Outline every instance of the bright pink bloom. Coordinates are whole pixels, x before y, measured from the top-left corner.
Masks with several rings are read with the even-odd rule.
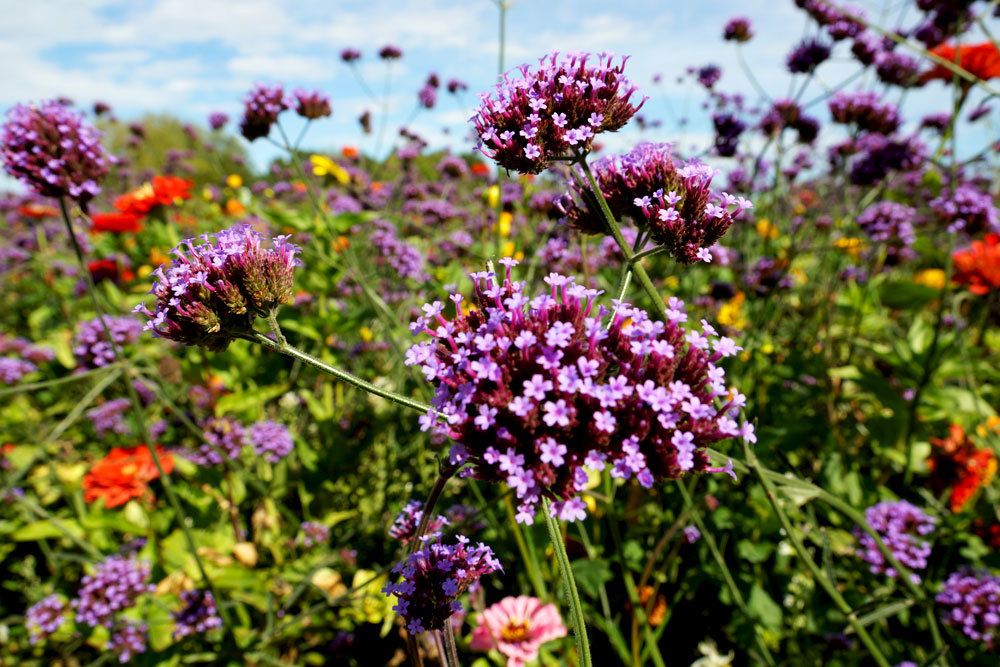
[[[538,651],[541,645],[554,639],[566,636],[567,630],[556,607],[552,604],[544,604],[537,598],[526,596],[506,598],[484,610],[478,617],[478,624],[472,634],[471,649],[483,651],[495,649],[508,658],[507,667],[521,667],[538,656]]]

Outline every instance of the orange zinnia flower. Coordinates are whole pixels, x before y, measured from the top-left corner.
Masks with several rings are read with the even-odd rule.
[[[954,424],[949,427],[949,435],[945,438],[931,438],[931,444],[936,448],[927,463],[932,474],[931,485],[937,494],[951,488],[949,504],[953,512],[960,512],[973,497],[979,488],[990,483],[997,469],[997,461],[992,451],[986,448],[978,449],[968,437],[960,425]]]
[[[477,176],[484,176],[489,174],[489,167],[485,163],[476,161],[472,164],[470,168],[472,173]]]
[[[931,50],[934,55],[953,63],[982,80],[987,80],[1000,77],[1000,52],[995,44],[990,41],[977,44],[961,45],[956,49],[954,45],[942,44]],[[925,82],[936,79],[951,81],[954,76],[952,71],[940,64],[936,64],[933,68],[923,74],[920,79]]]
[[[148,448],[144,444],[129,448],[113,448],[107,456],[96,463],[83,478],[84,500],[89,503],[103,498],[105,507],[111,508],[120,506],[132,499],[144,496],[148,489],[148,483],[156,479],[159,475]],[[173,456],[159,445],[155,447],[165,474],[169,474],[174,468]]]
[[[135,277],[133,271],[126,267],[122,267],[117,260],[111,259],[102,259],[92,261],[88,263],[88,269],[95,283],[99,283],[104,280],[111,280],[117,285],[126,282],[131,282]]]
[[[349,159],[353,159],[358,157],[359,153],[358,149],[353,146],[344,146],[341,151],[342,156]]]
[[[118,211],[139,216],[144,216],[158,206],[168,206],[177,204],[191,198],[191,189],[194,184],[191,180],[173,176],[155,176],[151,181],[130,192],[116,198],[114,205]]]
[[[974,241],[969,248],[955,252],[953,256],[954,273],[953,280],[957,283],[967,286],[972,293],[982,296],[1000,288],[1000,235],[988,233],[982,241]]]
[[[97,232],[124,233],[132,233],[140,231],[142,227],[141,218],[131,213],[113,212],[105,212],[103,213],[96,213],[91,216],[92,224],[93,222],[92,231]]]
[[[59,215],[59,210],[51,206],[34,203],[29,203],[19,207],[17,211],[20,215],[34,219],[41,219],[49,217],[55,217]]]

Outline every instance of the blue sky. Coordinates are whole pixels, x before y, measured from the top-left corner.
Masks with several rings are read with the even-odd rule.
[[[417,90],[430,71],[469,82],[470,89],[461,100],[442,94],[435,111],[418,113],[411,126],[434,144],[462,145],[478,92],[491,86],[497,73],[497,9],[493,0],[127,0],[0,0],[0,107],[65,94],[85,106],[98,99],[110,102],[119,117],[127,119],[148,111],[166,111],[202,125],[209,112],[219,110],[238,116],[244,92],[255,82],[283,82],[289,87],[321,88],[332,97],[335,115],[312,128],[307,146],[333,149],[349,143],[372,150],[375,138],[360,140],[355,118],[367,107],[377,112],[380,104],[369,99],[337,55],[343,47],[358,47],[365,55],[359,70],[372,88],[381,91],[386,67],[374,55],[381,45],[392,42],[403,48],[406,56],[394,65],[389,100],[390,128],[398,127],[414,110]],[[649,139],[702,147],[711,134],[699,106],[704,95],[690,83],[677,84],[676,78],[687,66],[715,63],[724,69],[721,89],[754,94],[738,63],[735,48],[720,39],[724,21],[737,12],[752,18],[758,36],[743,50],[757,78],[773,96],[784,96],[790,81],[783,64],[788,48],[811,28],[790,0],[616,0],[514,0],[508,13],[507,67],[534,60],[550,51],[608,51],[631,56],[628,72],[650,98],[646,114],[666,120],[663,127],[646,135]],[[906,107],[910,119],[932,111],[946,111],[950,102],[939,83],[908,95]],[[808,100],[846,78],[854,69],[845,57],[820,69],[819,80],[802,98]],[[963,152],[976,152],[998,133],[996,109],[990,118],[963,131]],[[893,16],[882,24],[896,23],[904,0],[863,0],[870,17]],[[639,137],[634,127],[611,139],[611,147],[626,147]],[[274,149],[259,141],[251,152],[259,165],[274,154]],[[693,121],[682,129],[675,121],[689,115]],[[663,73],[662,84],[651,84],[655,73]],[[904,23],[914,23],[914,9]]]

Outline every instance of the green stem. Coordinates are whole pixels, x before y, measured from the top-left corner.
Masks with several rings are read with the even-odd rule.
[[[574,637],[580,667],[593,667],[582,605],[558,520],[553,516],[548,498],[543,498],[543,512],[545,516],[550,538],[559,566],[562,583],[569,601],[571,620],[574,631]]]
[[[535,556],[534,549],[529,548],[520,525],[516,520],[513,504],[509,496],[504,495],[504,504],[506,512],[516,544],[523,560],[528,577],[537,597],[544,600],[548,597],[546,592],[539,565]]]

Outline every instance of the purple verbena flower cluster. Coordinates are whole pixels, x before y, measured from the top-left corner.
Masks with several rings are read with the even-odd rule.
[[[329,97],[320,91],[316,91],[296,90],[293,94],[293,100],[295,113],[301,117],[310,120],[314,120],[331,116],[333,112]]]
[[[270,463],[276,463],[287,456],[294,448],[294,443],[291,435],[287,427],[279,423],[269,420],[254,423],[249,430],[249,441],[257,455],[262,457]]]
[[[728,112],[717,112],[712,115],[712,120],[715,131],[715,152],[722,157],[731,157],[736,154],[739,138],[747,128],[747,124],[736,115]]]
[[[73,352],[80,369],[91,369],[105,366],[116,362],[115,349],[137,342],[143,330],[142,323],[134,317],[105,317],[103,325],[100,317],[81,323],[75,338]],[[105,324],[112,340],[108,341],[105,329]]]
[[[241,134],[249,141],[268,136],[272,127],[278,120],[279,115],[290,107],[290,102],[285,93],[284,88],[280,85],[269,86],[263,85],[258,85],[249,92],[245,99],[244,114],[240,123]]]
[[[944,583],[935,600],[944,610],[942,617],[943,622],[959,630],[970,639],[982,643],[991,651],[996,645],[995,633],[1000,623],[1000,578],[987,572],[973,572],[965,570],[952,573]]]
[[[387,596],[395,595],[398,601],[393,608],[406,622],[407,630],[413,634],[442,629],[452,615],[463,610],[457,598],[476,584],[482,576],[502,570],[501,564],[494,556],[492,549],[481,543],[472,547],[468,538],[461,535],[456,537],[456,543],[451,545],[443,543],[438,535],[425,536],[423,547],[409,555],[406,561],[395,566],[392,573],[402,576],[402,582],[387,584],[383,590]]]
[[[432,411],[421,419],[422,428],[452,438],[451,465],[473,465],[463,472],[488,481],[505,483],[517,493],[519,522],[531,523],[543,495],[556,499],[551,512],[566,521],[585,518],[585,504],[578,494],[587,486],[587,470],[611,467],[614,478],[636,478],[644,486],[697,471],[732,471],[710,467],[704,447],[738,435],[755,442],[752,425],[734,419],[746,397],[725,386],[725,371],[715,363],[741,349],[703,320],[701,330],[682,326],[688,317],[680,300],[670,299],[666,322],[652,320],[645,311],[617,302],[613,314],[595,302],[600,292],[576,284],[572,279],[553,273],[545,279],[551,290],[531,299],[510,275],[514,260],[503,259],[507,271],[500,285],[491,271],[472,274],[477,308],[463,315],[460,294],[451,295],[457,314],[449,321],[440,302],[424,305],[424,315],[411,325],[411,331],[433,337],[408,349],[405,363],[418,366],[436,389]]]
[[[97,434],[102,436],[112,432],[121,435],[129,433],[130,429],[124,418],[130,407],[130,401],[126,398],[119,398],[110,400],[97,407],[87,411],[86,416],[90,419]]]
[[[232,460],[239,456],[247,439],[246,429],[237,421],[229,417],[212,417],[199,424],[204,434],[204,442],[200,443],[194,450],[184,452],[185,457],[195,463],[203,466],[220,465],[225,459]]]
[[[66,197],[85,203],[101,192],[99,182],[106,175],[110,161],[100,142],[100,133],[85,121],[82,114],[61,101],[53,100],[36,105],[17,105],[8,111],[6,122],[0,130],[0,153],[7,173],[22,182],[40,195],[59,198]]]
[[[915,137],[890,137],[875,133],[868,133],[861,136],[854,144],[852,150],[858,154],[852,161],[849,172],[850,182],[856,185],[872,185],[882,180],[892,171],[914,171],[926,162],[926,146]]]
[[[125,621],[117,625],[108,642],[107,649],[116,655],[120,663],[124,664],[130,662],[132,658],[146,652],[146,638],[149,627],[144,623]]]
[[[423,503],[417,500],[410,500],[396,517],[387,532],[388,535],[404,544],[408,544],[414,539],[423,516]],[[437,515],[429,520],[425,532],[429,534],[438,532],[444,527],[450,525],[449,520],[443,516]]]
[[[818,120],[806,114],[798,103],[793,100],[785,99],[774,100],[770,109],[763,115],[758,123],[758,128],[769,136],[775,137],[787,128],[796,131],[798,143],[810,144],[818,137],[819,125]]]
[[[311,521],[305,521],[300,526],[302,534],[302,544],[308,548],[319,545],[325,544],[329,541],[330,531],[329,527],[322,523]]]
[[[929,206],[942,224],[946,225],[949,231],[962,231],[971,236],[977,236],[982,233],[991,232],[1000,233],[1000,219],[991,195],[970,183],[960,183],[955,187],[953,192],[947,187],[943,189],[940,195],[929,202]]]
[[[518,78],[508,72],[497,86],[494,95],[483,94],[481,105],[472,119],[483,153],[504,168],[531,174],[542,172],[554,159],[585,154],[590,151],[595,136],[602,132],[614,131],[624,126],[645,102],[645,98],[634,105],[631,99],[638,89],[624,75],[625,57],[616,66],[611,55],[572,54],[564,56],[554,53],[541,59],[538,67],[521,66]]]
[[[171,613],[176,627],[173,632],[173,639],[178,640],[193,634],[200,634],[222,626],[222,620],[218,613],[215,598],[209,590],[183,590],[180,595],[182,607],[177,611]]]
[[[224,350],[235,335],[251,332],[256,317],[267,315],[282,303],[290,302],[294,296],[293,288],[294,268],[302,263],[296,256],[300,250],[284,236],[273,237],[269,247],[264,247],[264,237],[246,224],[239,224],[212,235],[203,235],[198,243],[194,238],[184,241],[172,251],[174,259],[169,267],[158,267],[153,274],[156,280],[150,292],[156,297],[155,311],[142,304],[135,309],[149,318],[145,328],[155,335],[189,345],[202,345],[214,350]]]
[[[26,610],[25,618],[26,626],[29,633],[29,642],[33,645],[53,634],[62,626],[66,619],[65,613],[67,608],[66,602],[55,594],[50,594]]]
[[[786,64],[789,71],[794,74],[811,73],[815,71],[817,67],[829,58],[831,54],[831,48],[828,44],[812,38],[804,40],[793,48],[787,57]]]
[[[931,552],[931,544],[924,538],[934,532],[936,523],[935,519],[907,501],[885,501],[870,507],[865,511],[866,522],[879,536],[896,559],[903,565],[913,571],[922,570],[927,567],[927,558]],[[854,532],[860,547],[856,555],[870,565],[871,572],[875,574],[883,574],[894,579],[900,574],[888,564],[871,535],[856,526]],[[913,583],[920,583],[920,576],[914,572],[911,577]]]
[[[878,95],[872,92],[862,91],[860,92],[838,92],[829,100],[829,107],[833,120],[837,123],[853,125],[863,131],[889,135],[896,131],[901,126],[901,120],[897,106],[887,102],[882,102]]]
[[[229,115],[223,112],[212,112],[208,118],[208,122],[211,129],[217,131],[222,129],[229,122]]]
[[[874,56],[875,71],[879,79],[885,83],[906,88],[914,86],[918,83],[921,69],[920,61],[906,54],[893,51],[881,51]]]
[[[734,41],[738,43],[744,43],[750,41],[754,35],[750,20],[745,17],[733,17],[724,25],[723,36],[724,40],[729,41]]]
[[[77,621],[92,626],[103,626],[110,629],[114,624],[118,613],[135,605],[138,597],[153,590],[154,586],[147,583],[150,576],[150,566],[129,557],[115,555],[109,557],[99,564],[95,572],[83,578],[76,597],[72,602]]]
[[[886,264],[895,265],[915,257],[912,247],[915,241],[914,222],[918,214],[914,208],[901,203],[885,201],[870,205],[856,219],[859,226],[872,240],[883,245],[886,249]]]
[[[398,237],[397,229],[391,222],[384,220],[377,220],[372,223],[373,230],[370,236],[370,241],[373,247],[377,251],[375,259],[376,264],[387,265],[401,278],[423,282],[430,279],[424,267],[424,256],[417,248]],[[452,208],[447,202],[435,202],[424,202],[425,203],[439,206],[443,204]]]

